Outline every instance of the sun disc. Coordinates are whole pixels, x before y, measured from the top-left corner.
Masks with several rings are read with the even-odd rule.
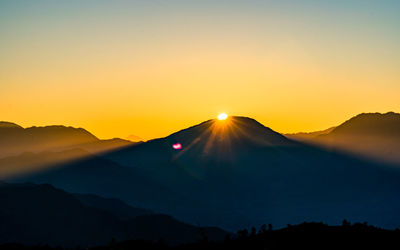
[[[218,120],[226,120],[228,117],[229,116],[225,113],[222,113],[218,115]]]

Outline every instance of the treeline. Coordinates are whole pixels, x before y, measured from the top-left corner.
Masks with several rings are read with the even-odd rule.
[[[227,235],[224,241],[217,242],[209,241],[205,233],[202,234],[202,239],[194,243],[174,247],[168,246],[161,238],[158,242],[137,240],[118,242],[114,240],[105,246],[90,248],[92,250],[120,250],[133,249],[156,250],[171,249],[176,250],[225,249],[258,249],[262,250],[273,249],[379,249],[399,249],[400,229],[388,230],[375,227],[366,223],[356,223],[352,224],[344,220],[342,225],[338,226],[329,226],[325,224],[313,222],[296,225],[288,225],[284,228],[276,230],[273,229],[272,225],[264,225],[257,229],[255,228],[239,230],[236,234]],[[25,246],[17,244],[5,244],[0,247],[0,249],[8,249],[15,250],[19,249],[44,250],[63,249],[59,247],[52,247],[45,245],[29,246]],[[75,249],[82,249],[78,247]]]

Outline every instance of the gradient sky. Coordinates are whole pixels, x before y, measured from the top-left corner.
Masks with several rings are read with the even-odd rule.
[[[313,131],[336,125],[361,112],[400,112],[400,1],[369,0],[303,1],[251,1],[186,0],[140,1],[8,1],[0,0],[0,120],[13,121],[23,126],[61,124],[86,128],[101,138],[122,137],[134,134],[146,139],[163,136],[214,117],[220,112],[251,117],[279,132]]]

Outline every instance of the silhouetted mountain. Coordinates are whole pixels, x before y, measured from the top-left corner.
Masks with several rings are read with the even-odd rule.
[[[93,202],[88,206],[72,195],[48,185],[16,184],[1,184],[0,189],[0,199],[1,203],[0,210],[0,243],[16,242],[31,245],[40,244],[60,245],[66,247],[74,247],[79,245],[84,247],[110,243],[113,238],[117,240],[128,240],[139,239],[156,241],[162,239],[167,243],[173,245],[187,243],[202,239],[203,229],[213,240],[222,240],[228,233],[216,228],[200,228],[180,222],[169,216],[152,214],[135,216],[123,221],[119,218],[121,210],[115,213],[114,208],[120,207],[122,202],[111,201],[118,206],[110,209],[104,209],[104,202],[101,197],[90,196],[91,200],[95,199],[96,206],[100,204],[100,208],[94,206]],[[124,205],[124,209],[138,210]],[[87,197],[81,197],[87,201]]]
[[[336,149],[341,150],[377,160],[395,163],[400,163],[400,154],[398,153],[400,150],[400,114],[390,112],[385,114],[377,113],[364,113],[356,116],[338,126],[328,133],[314,137],[303,138],[295,135],[293,138],[300,140],[304,140],[316,144],[325,146],[331,149]]]
[[[78,147],[93,153],[103,152],[130,145],[132,145],[132,142],[116,138],[109,140],[100,140],[85,129],[61,126],[30,127],[25,129],[16,124],[7,122],[0,122],[0,157],[13,156],[26,152],[59,151],[65,150]]]
[[[29,244],[47,243],[54,245],[61,244],[67,246],[86,245],[91,242],[95,244],[104,244],[108,242],[113,231],[117,233],[117,228],[116,221],[113,216],[107,213],[93,209],[89,209],[85,207],[76,199],[71,195],[47,185],[3,185],[0,189],[0,201],[1,199],[0,213],[1,221],[0,225],[1,237],[0,241],[3,243],[8,242],[15,242]]]
[[[360,114],[354,117],[337,127],[329,134],[332,135],[356,135],[354,134],[363,135],[371,135],[383,136],[381,135],[400,137],[400,114],[392,112],[389,112],[384,114],[378,113],[366,113]]]
[[[25,129],[19,126],[0,126],[0,148],[1,156],[6,156],[12,154],[16,154],[27,151],[36,152],[57,148],[86,143],[97,141],[97,138],[85,130],[81,128],[76,129],[76,128],[61,126],[33,127],[27,128]]]
[[[227,121],[210,120],[166,137],[127,147],[109,153],[64,164],[59,167],[22,179],[42,183],[50,183],[71,192],[92,193],[107,197],[116,197],[134,206],[145,207],[158,212],[169,214],[181,220],[202,225],[214,225],[233,230],[251,225],[257,226],[263,223],[270,223],[280,227],[289,224],[295,224],[304,221],[324,221],[332,224],[339,223],[344,217],[354,221],[367,221],[379,226],[390,228],[400,226],[400,202],[398,198],[400,191],[400,170],[384,165],[364,161],[351,156],[329,151],[290,140],[252,119],[243,117],[231,117]]]
[[[211,120],[173,134],[167,137],[150,141],[136,146],[129,147],[104,156],[123,165],[132,167],[152,181],[170,189],[173,195],[182,194],[179,204],[165,204],[154,199],[144,206],[171,214],[183,220],[193,222],[199,221],[208,225],[216,225],[231,229],[235,229],[251,224],[256,225],[262,221],[282,226],[291,223],[296,223],[306,220],[322,220],[335,224],[343,218],[373,222],[380,226],[392,227],[400,224],[400,217],[396,211],[400,204],[394,197],[400,193],[400,172],[387,167],[370,163],[348,156],[299,143],[292,141],[251,119],[243,117],[232,117],[227,121]],[[177,150],[172,147],[179,142],[182,148]]]

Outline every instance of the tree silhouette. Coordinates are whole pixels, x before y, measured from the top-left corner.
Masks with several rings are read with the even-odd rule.
[[[240,230],[237,232],[238,238],[244,239],[248,237],[249,233],[248,235],[248,231],[247,229],[244,229]]]
[[[342,226],[344,227],[348,227],[352,225],[345,219],[342,221]]]
[[[265,235],[267,231],[266,228],[266,224],[264,224],[260,227],[259,234],[264,235]]]

